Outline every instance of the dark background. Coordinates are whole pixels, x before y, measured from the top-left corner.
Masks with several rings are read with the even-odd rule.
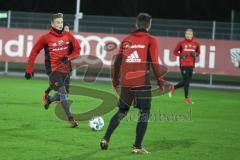
[[[179,19],[202,20],[230,21],[231,15],[231,10],[233,9],[236,11],[237,17],[240,10],[240,0],[81,0],[81,12],[87,15],[96,15],[119,16],[125,16],[134,17],[140,12],[147,12],[151,14],[155,18]],[[32,12],[61,12],[71,14],[75,13],[76,4],[76,0],[0,0],[0,10],[10,10]]]

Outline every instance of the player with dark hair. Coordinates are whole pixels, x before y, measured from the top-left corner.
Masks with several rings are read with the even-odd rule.
[[[189,97],[189,88],[190,82],[192,78],[193,70],[195,66],[195,60],[200,54],[200,47],[197,41],[194,39],[193,34],[193,30],[191,29],[186,29],[185,34],[185,39],[179,42],[174,50],[174,55],[179,56],[180,58],[180,68],[182,76],[182,81],[177,84],[174,86],[170,86],[169,91],[169,96],[171,97],[176,89],[183,87],[184,87],[185,103],[187,103],[187,104],[191,102],[191,100]]]
[[[45,54],[45,64],[46,72],[49,77],[50,84],[51,88],[57,92],[53,97],[48,97],[47,101],[54,101],[59,100],[67,116],[72,128],[74,128],[77,126],[77,122],[74,119],[70,110],[70,104],[68,98],[68,94],[66,90],[66,79],[68,79],[70,70],[69,62],[76,58],[80,55],[80,46],[78,42],[72,34],[68,32],[63,32],[63,13],[52,14],[51,21],[51,27],[50,32],[46,34],[40,37],[40,38],[34,46],[31,51],[26,68],[25,78],[28,80],[32,78],[34,74],[33,69],[34,63],[37,56],[44,47]],[[69,52],[71,49],[70,44],[72,44],[72,52],[70,55]]]
[[[68,23],[64,23],[63,28],[64,31],[66,32],[70,32],[70,25]]]
[[[119,110],[117,112],[112,118],[110,122],[106,132],[103,138],[100,143],[101,149],[108,149],[108,145],[110,140],[111,135],[118,126],[120,122],[127,114],[134,100],[135,103],[135,107],[139,109],[140,113],[136,129],[136,135],[135,142],[132,149],[132,153],[150,153],[142,147],[142,142],[147,128],[151,105],[151,92],[150,75],[149,71],[151,66],[155,76],[157,80],[158,85],[162,91],[164,86],[163,79],[161,74],[160,65],[158,59],[158,51],[157,40],[147,32],[151,29],[151,23],[152,19],[150,15],[146,13],[140,13],[136,19],[136,27],[137,29],[124,39],[121,44],[119,54],[115,58],[112,70],[112,83],[114,90],[121,86],[121,90],[120,97],[118,105]]]

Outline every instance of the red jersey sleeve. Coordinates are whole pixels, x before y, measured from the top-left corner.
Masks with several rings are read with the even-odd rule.
[[[197,44],[197,49],[196,47],[197,56],[201,55],[200,54],[200,46],[198,42]]]
[[[119,85],[120,83],[119,78],[120,80],[120,69],[123,56],[122,51],[123,53],[123,42],[120,47],[119,53],[118,54],[114,56],[113,61],[112,70],[111,68],[112,83],[113,87],[115,87]]]
[[[174,55],[179,56],[180,56],[181,50],[181,42],[179,42],[175,48],[174,51]]]
[[[34,69],[34,63],[37,56],[44,47],[46,43],[45,36],[42,36],[36,43],[32,49],[30,53],[30,56],[29,56],[26,68],[26,72],[28,73],[32,73]]]
[[[154,74],[157,80],[158,85],[160,86],[164,86],[164,82],[163,77],[161,70],[160,64],[159,62],[158,47],[156,38],[151,37],[150,40],[150,47],[149,45],[150,52],[151,64],[153,71]]]
[[[72,53],[67,56],[68,60],[72,60],[76,58],[80,55],[80,51],[81,49],[79,43],[75,37],[70,33],[68,33],[69,39],[70,37],[70,42],[71,42],[73,46],[73,50]]]

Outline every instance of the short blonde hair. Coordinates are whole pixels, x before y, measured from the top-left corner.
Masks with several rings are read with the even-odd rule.
[[[55,19],[59,18],[63,18],[63,13],[54,13],[56,14],[52,14],[51,17],[51,21],[52,23]]]
[[[185,33],[189,31],[189,32],[193,32],[193,29],[189,28],[187,28],[186,30],[185,28]]]

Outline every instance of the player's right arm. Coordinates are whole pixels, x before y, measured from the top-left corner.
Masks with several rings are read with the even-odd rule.
[[[46,43],[45,40],[44,36],[43,35],[37,42],[32,49],[30,53],[30,55],[28,59],[27,65],[25,71],[25,78],[27,79],[31,79],[33,77],[34,63],[37,56],[44,47]]]
[[[197,55],[195,56],[199,56],[200,54],[200,46],[198,42],[197,45],[196,51]]]
[[[113,60],[112,71],[111,69],[112,83],[114,89],[115,89],[119,86],[120,82],[120,67],[122,62],[122,58],[123,54],[122,55],[123,49],[123,47],[121,43],[120,49],[118,54],[114,56]]]
[[[175,48],[174,51],[174,55],[179,56],[180,56],[181,52],[181,42],[179,42]]]
[[[161,70],[159,59],[158,50],[157,40],[155,38],[151,38],[150,41],[150,49],[149,47],[150,51],[151,64],[153,71],[153,72],[157,80],[157,82],[160,88],[163,89],[164,87],[164,83],[163,72],[165,72]]]

